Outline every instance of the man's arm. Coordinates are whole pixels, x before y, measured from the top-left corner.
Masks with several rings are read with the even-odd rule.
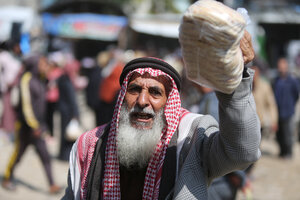
[[[209,136],[205,143],[206,158],[208,162],[208,166],[209,178],[222,175],[234,170],[245,168],[250,164],[256,161],[260,156],[260,152],[259,148],[261,135],[260,132],[260,123],[256,112],[256,108],[254,98],[252,94],[252,84],[254,72],[253,70],[244,68],[243,78],[240,84],[232,94],[225,94],[220,92],[216,92],[219,102],[219,133],[208,134]],[[254,57],[254,52],[251,41],[251,36],[246,30],[244,36],[241,41],[240,46],[242,51],[245,64],[251,61]]]
[[[255,103],[251,91],[251,86],[253,71],[248,69],[251,74],[251,77],[244,78],[239,86],[234,93],[230,95],[217,92],[216,93],[219,100],[219,116],[220,120],[219,127],[219,134],[217,133],[211,134],[206,143],[208,152],[207,153],[207,157],[209,161],[208,169],[213,177],[215,175],[219,176],[234,170],[245,168],[250,164],[256,161],[260,156],[260,152],[259,148],[261,135],[260,132],[260,123],[256,111]]]

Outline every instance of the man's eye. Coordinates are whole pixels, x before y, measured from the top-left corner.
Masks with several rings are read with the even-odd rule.
[[[149,91],[150,94],[157,96],[161,96],[161,92],[159,90],[150,88]]]
[[[141,90],[141,88],[139,87],[134,87],[136,86],[132,87],[129,87],[127,91],[131,93],[134,93],[142,91]]]

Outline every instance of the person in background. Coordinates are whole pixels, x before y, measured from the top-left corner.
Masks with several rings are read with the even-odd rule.
[[[54,58],[57,54],[54,53],[49,55],[49,59],[45,58],[44,63],[49,65],[49,69],[47,75],[46,74],[47,82],[47,90],[46,94],[47,104],[47,112],[46,119],[49,130],[52,137],[54,136],[54,112],[58,110],[58,106],[59,94],[59,90],[57,85],[57,81],[59,77],[63,74],[63,70],[61,66],[59,66],[56,61],[54,60],[58,58]]]
[[[49,186],[49,192],[53,194],[57,193],[62,189],[54,183],[51,165],[51,158],[48,152],[45,140],[43,139],[43,135],[47,132],[47,128],[45,120],[46,104],[46,97],[45,76],[47,72],[47,65],[43,65],[40,61],[40,56],[36,55],[31,55],[23,60],[25,70],[20,79],[20,103],[18,109],[18,119],[19,127],[18,127],[14,151],[7,166],[2,183],[2,187],[9,190],[14,190],[15,186],[13,183],[14,172],[16,167],[19,163],[29,145],[33,144],[45,170]]]
[[[78,74],[80,67],[78,62],[74,61],[70,55],[65,53],[61,51],[56,51],[49,54],[49,62],[55,71],[55,77],[53,80],[53,84],[58,94],[57,107],[60,117],[60,137],[58,157],[59,160],[66,161],[69,159],[69,154],[71,150],[74,140],[70,140],[66,135],[66,129],[71,120],[76,119],[79,123],[79,110],[77,100],[76,92],[76,88],[81,90],[82,84],[79,82],[77,82]]]
[[[277,105],[279,117],[278,122],[278,130],[276,134],[276,138],[279,145],[280,152],[279,153],[279,157],[286,159],[291,159],[293,154],[293,149],[295,125],[293,119],[295,111],[295,105],[298,99],[299,95],[299,84],[297,80],[289,73],[289,69],[288,62],[285,57],[280,57],[277,62],[277,67],[278,75],[274,81],[273,88]]]
[[[64,66],[63,70],[63,74],[57,79],[57,84],[59,91],[58,109],[60,114],[61,120],[61,128],[60,143],[58,159],[59,159],[63,161],[67,161],[69,160],[69,156],[72,146],[74,142],[73,140],[69,140],[66,136],[66,129],[69,123],[72,119],[77,119],[75,120],[80,121],[79,118],[79,109],[77,99],[75,86],[73,84],[71,77],[75,77],[73,72],[72,67],[68,67]],[[77,67],[74,68],[78,69]]]
[[[21,64],[20,57],[21,52],[20,50],[19,43],[15,41],[11,41],[5,43],[0,51],[0,97],[2,100],[3,105],[2,106],[3,109],[2,116],[0,116],[0,128],[8,138],[13,139],[15,128],[16,116],[15,107],[17,103],[13,103],[18,101],[18,96],[14,94],[18,94],[18,85],[21,73],[23,69]]]
[[[251,68],[255,70],[254,78],[253,83],[253,94],[256,104],[256,109],[260,120],[262,136],[264,137],[268,137],[271,135],[275,134],[278,128],[278,112],[273,90],[270,82],[265,78],[262,76],[261,72],[264,67],[263,66],[263,61],[258,58],[255,58],[252,64]]]
[[[97,125],[101,125],[106,123],[110,121],[112,119],[114,107],[117,100],[117,96],[120,89],[120,85],[118,83],[119,78],[121,73],[124,66],[123,57],[123,51],[117,48],[111,47],[113,48],[109,49],[110,54],[110,58],[108,64],[102,69],[101,73],[102,79],[100,83],[99,90],[98,92],[100,101],[97,114]]]
[[[107,51],[102,51],[100,52],[99,52],[95,60],[92,58],[83,58],[82,63],[83,69],[85,69],[85,73],[88,79],[88,83],[85,91],[86,99],[86,103],[93,113],[95,118],[94,124],[99,125],[100,125],[100,120],[102,109],[101,111],[100,102],[99,91],[101,80],[102,82],[102,76],[101,74],[104,67],[108,64],[110,57],[110,53]],[[85,65],[89,65],[91,67],[85,67]]]
[[[64,70],[67,74],[72,83],[73,87],[74,87],[75,91],[80,91],[85,89],[88,83],[87,78],[81,75],[81,64],[74,56],[71,52],[63,52],[64,59],[65,61]]]
[[[195,105],[190,108],[191,111],[201,114],[208,114],[212,116],[218,121],[219,121],[218,101],[217,97],[213,89],[211,88],[195,84],[194,85],[200,93],[201,95],[200,101]]]

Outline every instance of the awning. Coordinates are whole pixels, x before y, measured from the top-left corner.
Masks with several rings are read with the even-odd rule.
[[[123,27],[127,25],[128,21],[126,17],[122,16],[107,15],[87,13],[69,14],[57,14],[43,13],[42,16],[43,25],[43,29],[48,33],[57,36],[65,37],[70,38],[87,39],[91,39],[107,41],[116,41],[120,32]]]
[[[281,8],[283,9],[270,9],[263,12],[253,13],[251,13],[251,18],[255,20],[258,23],[279,24],[300,24],[300,12],[296,12],[295,10],[291,9],[287,9]]]
[[[178,38],[179,30],[178,30],[180,23],[180,15],[172,14],[161,14],[159,15],[133,15],[130,20],[130,24],[131,28],[137,32],[152,35],[165,37],[172,38]]]

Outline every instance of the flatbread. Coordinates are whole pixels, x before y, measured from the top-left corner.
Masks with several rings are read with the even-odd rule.
[[[182,53],[187,73],[187,78],[201,85],[203,85],[228,94],[233,92],[234,90],[239,84],[242,78],[242,74],[244,66],[242,54],[239,45],[239,43],[243,35],[246,24],[246,22],[242,15],[236,11],[221,3],[214,0],[199,0],[190,6],[184,14],[179,28],[179,41],[181,45]]]

